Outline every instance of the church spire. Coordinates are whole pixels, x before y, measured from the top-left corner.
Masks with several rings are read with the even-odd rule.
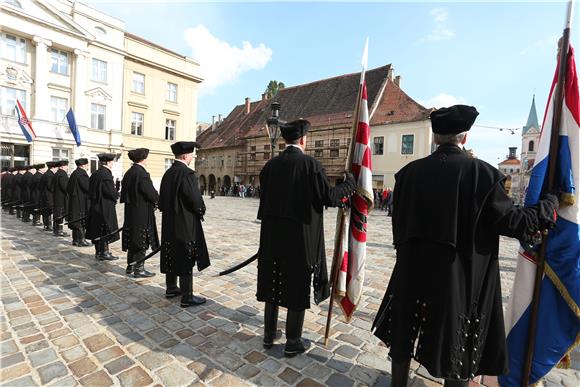
[[[535,102],[535,96],[534,94],[528,118],[527,123],[523,128],[522,130],[522,134],[526,134],[530,128],[534,127],[532,128],[540,129],[539,127],[536,109]]]

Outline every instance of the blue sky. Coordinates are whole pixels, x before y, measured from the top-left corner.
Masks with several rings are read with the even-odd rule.
[[[90,5],[124,21],[127,30],[206,64],[207,80],[199,96],[198,120],[209,122],[212,115],[226,115],[246,97],[257,100],[270,80],[275,79],[290,86],[360,70],[360,60],[365,38],[369,37],[369,68],[392,63],[396,75],[402,75],[402,87],[411,97],[428,107],[439,107],[461,102],[475,106],[481,114],[475,124],[518,129],[525,125],[534,93],[539,116],[542,120],[548,92],[556,63],[556,44],[564,25],[566,3],[562,1],[542,2],[370,2],[366,3],[342,2],[243,2],[143,1],[87,1]],[[520,130],[515,135],[493,129],[474,127],[470,133],[470,145],[479,157],[495,165],[506,155],[508,146],[521,146]],[[578,46],[579,6],[573,18],[572,45]]]

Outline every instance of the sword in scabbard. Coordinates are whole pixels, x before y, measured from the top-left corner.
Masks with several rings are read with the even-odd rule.
[[[66,225],[76,223],[81,221],[87,218],[89,216],[87,215],[86,215],[82,217],[72,221],[69,221],[63,224]]]
[[[107,238],[114,235],[115,234],[121,232],[123,229],[123,227],[121,227],[116,230],[108,234],[101,236],[98,237],[93,240],[94,241],[99,241],[99,240]]]
[[[258,252],[246,260],[237,265],[230,268],[219,273],[218,276],[221,276],[230,274],[236,271],[241,269],[256,260],[259,256],[259,249]]]
[[[144,262],[155,255],[162,250],[160,245],[159,247],[155,249],[150,253],[144,257],[134,262],[129,263],[129,266],[134,266],[140,264]]]

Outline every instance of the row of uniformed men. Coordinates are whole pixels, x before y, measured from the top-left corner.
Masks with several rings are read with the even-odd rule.
[[[156,275],[144,269],[145,252],[150,248],[156,252],[161,251],[161,272],[166,274],[166,297],[170,298],[181,295],[181,306],[185,307],[205,303],[205,298],[193,296],[192,281],[192,268],[197,264],[199,270],[208,267],[210,263],[201,222],[205,213],[205,206],[194,171],[188,167],[192,160],[197,143],[183,141],[170,145],[175,157],[174,165],[167,170],[162,179],[160,193],[155,189],[146,168],[149,149],[141,148],[129,151],[128,156],[134,163],[123,176],[121,193],[115,187],[112,172],[113,164],[119,155],[111,153],[98,154],[99,168],[88,178],[88,159],[76,159],[77,169],[68,177],[68,161],[51,161],[44,164],[2,170],[2,206],[13,214],[14,212],[27,223],[33,214],[33,225],[40,225],[40,216],[42,215],[45,230],[54,232],[54,236],[66,236],[63,230],[64,221],[73,232],[73,246],[91,246],[84,237],[91,240],[95,247],[95,258],[100,261],[118,260],[109,250],[109,244],[122,238],[122,250],[127,252],[127,263],[126,274],[139,278]],[[158,207],[163,213],[161,243],[158,236],[154,213]],[[119,199],[125,206],[123,227],[119,227],[117,220],[116,204]]]

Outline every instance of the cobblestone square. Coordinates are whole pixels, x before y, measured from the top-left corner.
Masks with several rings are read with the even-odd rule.
[[[200,307],[180,308],[178,299],[164,298],[164,276],[159,274],[158,255],[149,260],[146,268],[158,274],[153,278],[136,280],[125,275],[126,260],[118,242],[111,245],[112,252],[121,258],[116,262],[95,262],[93,247],[72,247],[70,237],[58,238],[10,215],[2,214],[1,231],[1,363],[0,379],[5,386],[55,385],[126,386],[164,385],[169,386],[243,386],[247,385],[344,386],[388,386],[390,381],[387,348],[371,334],[370,328],[385,291],[394,263],[390,219],[380,210],[370,215],[365,288],[361,303],[352,322],[347,325],[339,314],[334,316],[330,343],[326,348],[322,343],[328,302],[313,306],[306,314],[303,336],[313,342],[308,353],[289,359],[283,357],[283,337],[270,351],[262,348],[262,305],[255,300],[256,263],[228,276],[217,277],[218,272],[244,260],[258,251],[259,224],[256,220],[258,200],[220,197],[213,199],[206,197],[207,213],[203,224],[213,266],[200,273],[194,273],[194,292],[208,298],[208,302]],[[505,304],[514,278],[516,241],[501,238],[502,287]],[[545,380],[546,385],[579,386],[580,380],[577,353],[573,357],[574,370],[554,370]],[[325,215],[327,259],[330,268],[335,227],[336,209],[329,209]],[[429,386],[438,383],[415,363],[411,382],[412,386]],[[281,309],[279,328],[284,329],[285,312]],[[117,205],[119,224],[122,224],[122,206]],[[159,228],[162,214],[156,212]]]

